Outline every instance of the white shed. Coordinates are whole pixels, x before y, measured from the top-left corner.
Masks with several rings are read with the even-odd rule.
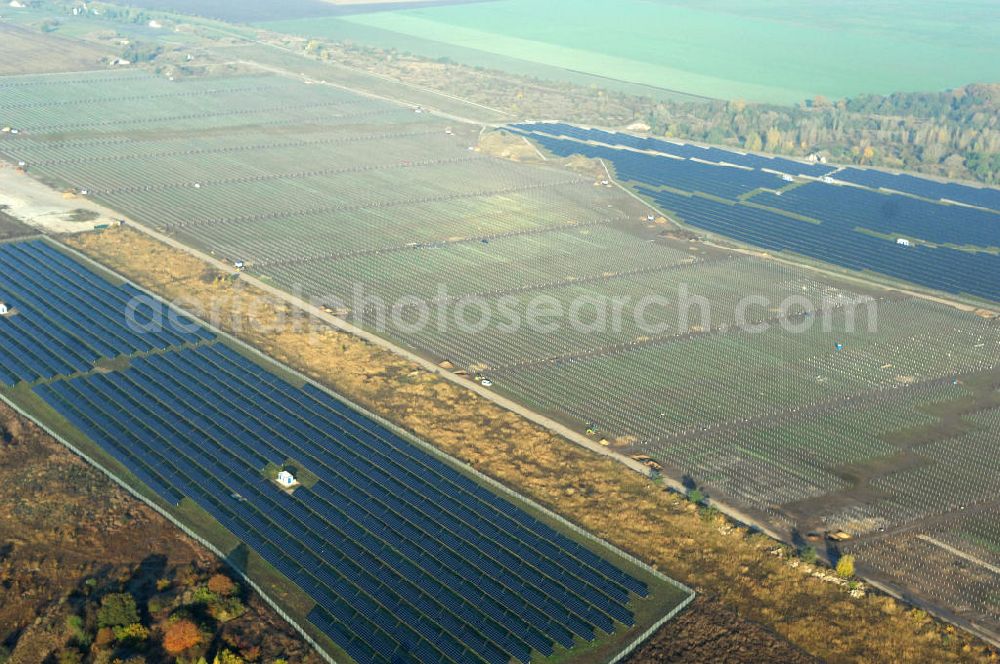
[[[912,244],[910,240],[905,238],[897,238],[896,240],[896,244],[902,246],[908,247],[912,246]]]
[[[286,470],[283,470],[278,473],[277,477],[277,481],[281,486],[286,487],[290,487],[294,486],[299,483],[292,474]]]
[[[6,315],[9,313],[9,309],[6,303],[0,301],[0,315]]]

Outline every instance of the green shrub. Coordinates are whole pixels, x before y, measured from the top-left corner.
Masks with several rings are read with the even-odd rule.
[[[98,626],[103,627],[111,627],[127,625],[140,622],[134,597],[128,593],[116,593],[105,596],[102,600],[101,606],[98,612]]]

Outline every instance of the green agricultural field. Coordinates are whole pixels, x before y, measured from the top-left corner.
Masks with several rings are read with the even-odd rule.
[[[1000,9],[991,0],[964,0],[960,11],[943,10],[942,4],[925,0],[913,2],[851,0],[833,5],[782,0],[726,0],[709,4],[691,0],[627,1],[611,3],[584,3],[562,0],[541,3],[528,0],[501,1],[378,12],[343,17],[269,22],[263,25],[273,30],[317,37],[368,42],[430,56],[548,77],[579,78],[581,74],[700,96],[793,104],[820,94],[834,99],[861,93],[938,90],[976,82],[1000,82]],[[951,16],[962,16],[961,26],[954,23]]]

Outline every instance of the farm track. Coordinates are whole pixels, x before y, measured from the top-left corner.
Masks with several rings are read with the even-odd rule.
[[[992,508],[1000,507],[1000,497],[971,503],[956,509],[922,518],[880,531],[862,534],[854,538],[844,545],[844,550],[848,552],[856,546],[895,538],[900,535],[922,530],[938,525],[946,525],[960,517],[967,517]],[[1000,575],[1000,570],[988,565],[991,572]],[[926,539],[926,536],[917,536],[921,539]]]

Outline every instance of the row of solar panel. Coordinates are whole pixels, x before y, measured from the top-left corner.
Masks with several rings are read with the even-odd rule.
[[[417,448],[371,422],[316,388],[299,390],[231,351],[213,345],[134,360],[132,368],[120,375],[98,375],[37,388],[39,393],[169,500],[188,494],[292,578],[307,573],[325,578],[302,586],[317,599],[316,623],[361,661],[377,661],[407,654],[425,662],[429,646],[444,661],[464,661],[473,651],[487,661],[525,660],[533,649],[549,654],[555,641],[570,648],[574,634],[592,639],[594,626],[611,631],[616,620],[630,624],[629,592],[646,593],[645,586],[584,547],[564,537]],[[261,460],[302,459],[322,482],[289,498],[260,477]],[[418,631],[401,630],[400,615]]]
[[[813,177],[829,176],[838,168],[830,165],[806,163],[784,158],[742,153],[734,151],[636,136],[619,132],[608,132],[596,129],[588,129],[562,123],[524,123],[512,125],[513,129],[537,135],[563,136],[583,141],[594,141],[612,145],[621,145],[637,149],[655,151],[682,157],[729,163],[761,169],[769,169],[792,175],[807,175]],[[989,209],[1000,212],[1000,189],[942,182],[907,174],[897,174],[871,169],[849,168],[838,171],[835,176],[838,180],[873,188],[883,188],[933,200],[946,200]]]
[[[422,453],[416,454],[415,448],[392,433],[370,422],[358,427],[356,414],[340,402],[308,385],[303,392],[311,393],[310,398],[302,399],[301,392],[271,374],[256,375],[257,380],[274,388],[271,398],[279,402],[286,400],[283,405],[289,410],[297,413],[305,411],[310,417],[323,418],[326,410],[332,410],[339,416],[338,426],[344,427],[356,438],[371,444],[371,453],[384,458],[385,462],[399,467],[390,469],[393,475],[402,470],[421,475],[412,479],[423,483],[428,492],[440,492],[441,482],[445,480],[434,467],[426,464],[428,457]],[[599,557],[571,540],[559,538],[560,542],[579,558],[581,563],[615,579],[604,586],[616,590],[620,599],[627,600],[628,592],[645,593],[642,583],[637,583]],[[453,490],[476,499],[472,504],[480,513],[492,517],[494,512],[482,509],[482,504],[505,507],[512,506],[461,475],[453,475],[462,481],[454,484]],[[521,519],[509,519],[512,527],[523,527],[526,523],[528,533],[544,533],[545,538],[540,541],[541,554],[560,555],[560,548],[548,541],[551,530],[515,507],[513,511]],[[211,361],[211,355],[216,349],[196,349],[191,357],[206,358],[207,362],[199,367],[214,380],[227,372],[227,368]],[[245,358],[236,355],[230,358],[248,372],[262,370]],[[393,454],[386,454],[379,449],[387,443],[395,447]],[[356,458],[359,464],[366,464],[369,459],[365,456]],[[449,500],[453,491],[447,491],[440,500]],[[405,468],[401,465],[403,461],[416,462]],[[242,381],[241,375],[233,375],[231,380]],[[339,452],[351,454],[352,450],[348,448]]]
[[[877,170],[848,168],[837,173],[835,177],[839,180],[874,188],[884,188],[934,200],[943,199],[991,209],[1000,212],[1000,189],[983,187],[976,187],[954,183],[944,183],[905,174],[892,174]]]
[[[1000,247],[1000,215],[987,211],[963,206],[938,204],[899,195],[890,195],[854,187],[834,185],[816,182],[788,190],[779,195],[763,192],[753,198],[753,202],[817,218],[828,224],[836,224],[851,228],[859,227],[881,233],[904,235],[939,244],[949,244],[959,246]]]
[[[244,376],[250,376],[296,398],[297,407],[307,407],[311,410],[329,410],[341,417],[344,422],[363,423],[363,428],[377,436],[382,443],[392,446],[400,455],[412,457],[419,452],[418,458],[432,459],[409,443],[375,422],[362,417],[347,405],[311,384],[307,384],[300,390],[244,357],[223,349],[227,360],[236,365]],[[462,474],[452,474],[448,481],[464,492],[472,495],[504,513],[507,517],[534,532],[548,536],[552,531],[546,525]],[[570,539],[559,537],[560,545],[587,565],[595,568],[628,590],[643,595],[647,592],[645,586],[620,570],[603,558]],[[207,355],[210,349],[197,349],[194,354]],[[305,394],[308,398],[303,402],[300,394]]]
[[[743,205],[730,205],[696,196],[688,196],[640,188],[639,192],[649,196],[665,209],[675,213],[688,224],[766,249],[786,250],[855,270],[869,270],[939,290],[956,294],[965,293],[993,300],[1000,300],[1000,256],[983,252],[973,253],[943,247],[933,248],[923,246],[901,247],[892,241],[859,232],[848,224],[825,223],[817,224],[798,220],[762,209]]]
[[[11,385],[19,381],[30,381],[91,370],[98,359],[168,347],[214,338],[209,331],[128,285],[116,287],[42,241],[0,244],[0,298],[12,312],[0,318],[0,383]]]
[[[732,199],[759,188],[781,188],[786,184],[779,176],[761,171],[699,163],[694,161],[646,154],[602,146],[587,145],[573,141],[535,135],[535,141],[559,157],[579,154],[592,158],[604,159],[613,164],[619,179],[654,186],[666,185],[680,190],[705,193]]]
[[[331,569],[333,562],[357,575],[364,573],[356,563],[342,558],[333,559],[304,547],[287,528],[291,518],[280,504],[293,499],[278,495],[257,472],[242,467],[236,472],[224,464],[214,465],[211,456],[195,442],[178,439],[168,443],[149,423],[132,417],[130,409],[116,405],[115,399],[122,397],[106,386],[91,386],[94,395],[88,396],[88,389],[79,389],[54,405],[72,420],[83,418],[89,434],[104,445],[111,439],[126,441],[129,448],[139,449],[143,471],[157,475],[161,483],[168,483],[193,497],[225,526],[276,565],[278,569],[309,592],[321,606],[339,606],[345,597],[350,601],[340,608],[350,613],[344,616],[344,627],[359,635],[361,643],[398,642],[379,658],[371,655],[358,661],[392,661],[398,656],[399,643],[427,638],[440,649],[437,661],[479,661],[479,657],[470,658],[463,647],[443,632],[425,630],[421,623],[401,621],[379,600],[394,593],[392,588],[377,580],[366,584],[366,591]],[[114,426],[109,430],[95,429],[86,412],[101,409]],[[321,530],[319,547],[344,539],[336,533]],[[457,656],[451,660],[441,656],[447,652]],[[417,627],[426,632],[422,635],[410,628]],[[48,386],[41,386],[40,394],[48,392]],[[497,656],[486,661],[502,661]]]
[[[564,136],[584,141],[593,141],[611,145],[619,145],[641,150],[654,151],[690,159],[699,159],[716,163],[726,163],[758,169],[768,169],[791,175],[808,175],[814,177],[821,177],[834,171],[837,167],[815,163],[807,163],[779,157],[771,157],[717,148],[701,146],[627,134],[619,132],[608,132],[597,129],[587,129],[561,123],[524,123],[512,125],[514,129],[533,134],[541,134],[558,137]]]

